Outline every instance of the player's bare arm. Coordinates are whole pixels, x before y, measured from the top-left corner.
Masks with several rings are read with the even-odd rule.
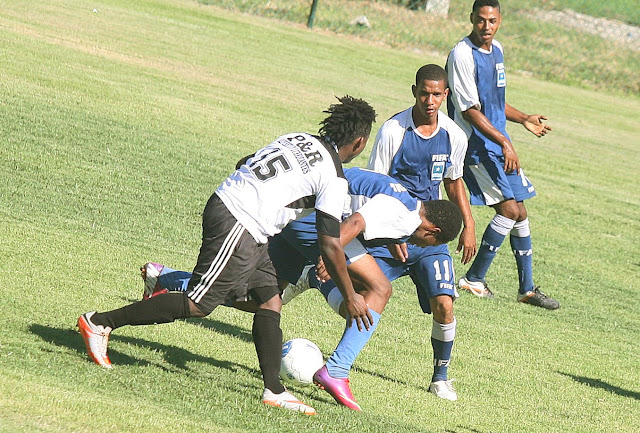
[[[520,169],[520,162],[511,141],[506,136],[496,129],[486,116],[482,113],[478,107],[475,106],[462,113],[463,118],[471,124],[484,135],[502,147],[503,154],[505,159],[504,169],[507,174]]]
[[[472,214],[464,185],[463,179],[459,178],[455,180],[445,178],[443,182],[448,199],[456,204],[459,208],[462,214],[463,222],[463,227],[455,253],[457,254],[462,251],[462,256],[461,260],[463,264],[468,264],[475,255],[477,251],[477,246],[475,230],[475,223]]]
[[[347,271],[347,267],[339,237],[338,239],[318,232],[318,241],[321,253],[326,267],[333,280],[343,296],[349,318],[354,319],[359,330],[364,328],[369,329],[373,320],[363,296],[355,292],[353,285]],[[351,320],[348,325],[351,326]]]
[[[505,104],[505,113],[507,120],[521,124],[529,131],[538,137],[542,137],[553,129],[549,126],[542,121],[548,118],[541,114],[530,115],[526,114],[507,104]]]
[[[360,214],[356,212],[344,220],[340,224],[340,243],[343,248],[345,246],[366,229],[365,219]],[[316,277],[320,282],[325,282],[331,279],[330,273],[328,272],[321,255],[316,266]]]

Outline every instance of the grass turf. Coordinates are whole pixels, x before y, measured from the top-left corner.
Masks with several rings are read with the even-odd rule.
[[[14,1],[0,8],[2,47],[0,130],[5,142],[0,148],[0,225],[4,231],[0,247],[0,432],[146,431],[299,432],[303,431],[440,432],[638,432],[640,376],[637,371],[639,202],[633,179],[637,171],[638,99],[592,92],[510,74],[509,101],[519,109],[547,114],[555,132],[539,140],[522,129],[510,128],[525,170],[540,194],[528,204],[534,237],[536,283],[563,303],[560,311],[548,312],[515,303],[517,277],[508,248],[499,253],[489,278],[498,298],[493,303],[463,295],[455,305],[459,325],[451,371],[461,399],[455,403],[440,401],[426,391],[431,374],[430,317],[421,315],[410,280],[400,280],[376,335],[359,358],[352,376],[353,390],[365,412],[356,414],[337,406],[325,392],[294,386],[292,390],[320,412],[312,418],[258,405],[262,387],[247,314],[221,308],[207,318],[156,326],[123,328],[113,333],[109,349],[115,368],[106,372],[89,362],[74,322],[83,311],[112,309],[138,299],[142,293],[137,267],[149,259],[188,269],[195,262],[200,234],[200,213],[209,196],[237,159],[283,133],[298,130],[315,131],[334,95],[349,93],[369,100],[379,110],[379,122],[412,104],[410,87],[416,68],[434,59],[231,13],[186,1],[166,0],[94,2],[56,0],[44,3]],[[318,293],[309,293],[287,306],[282,318],[285,338],[307,337],[329,355],[343,328]],[[474,208],[478,237],[492,214],[485,209]],[[466,268],[456,261],[458,275]],[[366,155],[353,164],[364,165]]]

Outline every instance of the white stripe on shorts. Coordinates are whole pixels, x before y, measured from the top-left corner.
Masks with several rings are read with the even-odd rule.
[[[475,165],[468,165],[467,169],[471,171],[482,193],[487,206],[492,206],[505,200],[504,196],[501,190],[492,179],[484,165],[482,163]]]
[[[224,269],[227,263],[232,256],[235,249],[245,229],[239,222],[236,222],[225,239],[221,247],[206,273],[201,278],[200,282],[194,288],[188,296],[197,304],[207,292],[213,283]]]
[[[355,238],[347,244],[343,249],[345,254],[347,258],[348,264],[354,263],[368,253],[366,249],[360,242],[358,239]]]

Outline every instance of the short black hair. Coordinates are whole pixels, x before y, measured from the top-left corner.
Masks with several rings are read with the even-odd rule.
[[[418,87],[424,80],[433,81],[443,81],[447,88],[447,74],[444,69],[440,66],[435,64],[428,64],[419,68],[416,74],[416,81],[415,83]]]
[[[372,125],[376,118],[376,113],[372,106],[364,100],[347,95],[341,97],[336,97],[340,103],[333,104],[324,112],[330,115],[320,122],[321,127],[319,131],[320,137],[324,140],[334,144],[339,148],[352,142],[360,137],[368,137],[372,129]]]
[[[426,219],[433,223],[436,227],[440,228],[440,232],[435,236],[438,241],[444,243],[448,243],[457,237],[461,229],[462,223],[462,213],[456,204],[448,200],[430,200],[432,201],[423,202],[424,206],[424,212]]]
[[[480,8],[488,6],[490,7],[497,8],[499,12],[500,10],[500,5],[499,0],[475,0],[472,7],[472,11],[473,13],[477,12]]]

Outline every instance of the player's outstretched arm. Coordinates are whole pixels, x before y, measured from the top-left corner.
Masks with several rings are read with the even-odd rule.
[[[546,124],[541,121],[543,120],[547,120],[546,116],[535,114],[537,115],[529,115],[527,119],[523,122],[523,126],[529,131],[538,137],[542,137],[552,130],[552,128]]]
[[[530,115],[524,113],[518,110],[514,107],[507,104],[505,106],[505,114],[508,120],[513,122],[522,124],[526,129],[538,137],[542,137],[553,129],[542,121],[547,119],[545,116],[540,114]]]
[[[373,319],[363,296],[355,292],[353,285],[347,271],[347,265],[345,260],[344,251],[340,243],[340,239],[318,232],[318,241],[321,253],[326,267],[334,282],[342,294],[350,319],[354,319],[359,330],[365,328],[368,330],[373,323]],[[349,327],[353,324],[349,319]]]

